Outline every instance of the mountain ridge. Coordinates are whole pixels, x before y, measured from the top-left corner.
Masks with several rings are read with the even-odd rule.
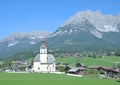
[[[120,14],[116,16],[108,15],[104,15],[100,12],[99,11],[95,12],[89,11],[85,11],[83,12],[78,12],[76,17],[76,14],[72,16],[72,21],[70,17],[68,20],[66,20],[64,24],[59,27],[58,28],[55,32],[51,33],[52,32],[44,32],[36,31],[28,33],[25,32],[21,33],[14,33],[11,35],[5,38],[4,40],[0,41],[0,57],[9,57],[17,53],[22,52],[31,52],[35,53],[39,51],[40,43],[41,43],[40,40],[42,37],[46,38],[46,43],[49,49],[47,50],[51,50],[57,52],[79,52],[103,51],[112,51],[119,50],[120,48],[120,43],[119,45],[120,39],[119,40],[120,34],[120,24],[119,20]],[[82,13],[82,18],[81,16]],[[74,17],[76,18],[73,18]],[[119,21],[116,21],[117,20]],[[98,28],[99,27],[101,28]]]
[[[116,29],[117,24],[120,23],[120,14],[116,15],[117,16],[107,15],[103,15],[100,11],[96,11],[94,12],[90,10],[86,10],[88,11],[77,12],[75,15],[71,16],[68,20],[67,19],[63,25],[61,25],[61,27],[72,23],[72,24],[76,25],[75,24],[79,23],[83,20],[86,19],[94,25],[95,25],[95,26],[99,31],[104,32],[109,32],[110,31],[114,32],[118,32],[120,31]]]

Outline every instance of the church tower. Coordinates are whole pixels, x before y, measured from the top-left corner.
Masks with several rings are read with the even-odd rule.
[[[42,38],[41,41],[42,43],[40,49],[40,59],[41,63],[47,63],[47,46],[45,44],[45,38]]]
[[[42,42],[40,48],[40,53],[37,54],[33,61],[33,69],[32,67],[33,72],[48,72],[55,71],[56,66],[55,61],[55,57],[51,54],[47,54],[47,46],[45,44],[46,40],[43,38],[42,37],[41,42]]]

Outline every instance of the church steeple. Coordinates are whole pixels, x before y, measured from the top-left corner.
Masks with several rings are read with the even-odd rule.
[[[47,46],[45,44],[46,41],[45,38],[42,38],[41,41],[42,43],[40,49],[40,54],[47,54]]]
[[[55,61],[55,59],[53,55],[51,54],[47,54],[47,46],[45,44],[46,41],[45,38],[42,38],[41,40],[40,53],[36,55],[36,57],[34,59],[33,66],[32,70],[36,72],[46,72],[55,71],[56,66]]]
[[[45,45],[46,40],[45,42],[45,38],[42,38],[41,40],[42,44],[40,48],[44,49],[48,47]]]

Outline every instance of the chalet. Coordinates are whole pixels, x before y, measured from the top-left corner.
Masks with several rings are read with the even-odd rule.
[[[108,67],[103,67],[103,69],[105,72],[107,77],[110,78],[118,78],[119,70],[118,68]]]
[[[103,72],[101,74],[101,72],[98,74],[103,75],[108,78],[118,78],[119,73],[119,69],[115,67],[106,67],[94,66],[90,66],[87,68],[91,69],[95,69],[99,71],[102,70]]]

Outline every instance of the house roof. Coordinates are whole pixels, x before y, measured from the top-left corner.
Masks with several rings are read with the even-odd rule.
[[[115,72],[119,73],[119,69],[118,68],[108,67],[103,67],[104,70],[109,71]]]
[[[84,67],[75,67],[71,69],[67,72],[76,72],[80,70],[81,71],[85,69]]]
[[[118,74],[119,70],[120,69],[111,67],[106,67],[94,66],[90,66],[87,68],[92,69],[104,69],[102,70],[113,72],[117,72]]]
[[[53,55],[51,54],[47,54],[47,63],[54,63],[55,61],[55,59]],[[33,61],[34,62],[40,62],[40,54],[37,54]]]
[[[97,69],[101,67],[99,66],[90,66],[87,68],[92,69]]]

